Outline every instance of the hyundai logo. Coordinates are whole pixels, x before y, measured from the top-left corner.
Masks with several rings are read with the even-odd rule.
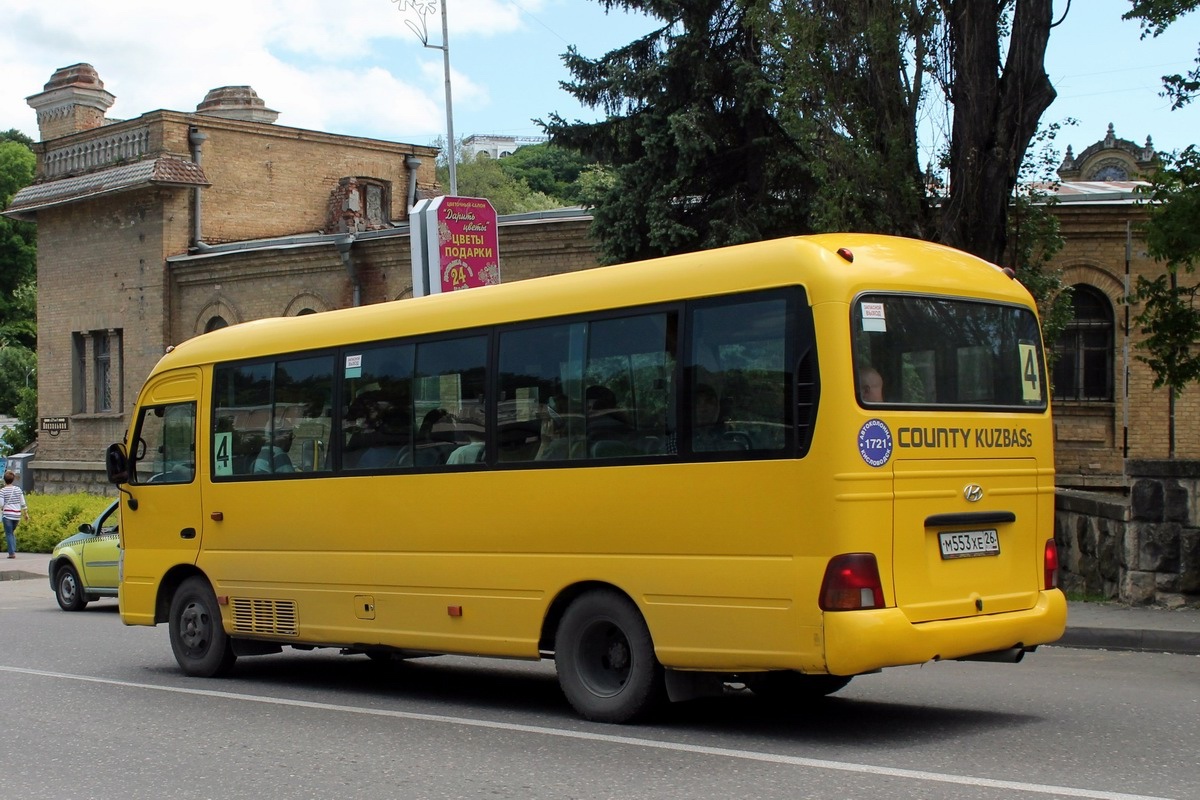
[[[964,498],[969,502],[978,502],[983,496],[983,488],[977,484],[969,484],[964,488],[963,493]]]

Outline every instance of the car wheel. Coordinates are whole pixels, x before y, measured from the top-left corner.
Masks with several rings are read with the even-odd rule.
[[[82,588],[78,575],[74,567],[68,563],[59,568],[55,578],[55,589],[56,599],[61,609],[65,611],[80,611],[86,607],[88,599]]]
[[[631,722],[643,717],[665,699],[664,672],[655,655],[651,635],[639,610],[628,598],[614,591],[593,591],[579,597],[567,609],[558,628],[555,645],[555,662],[561,689],[571,705],[583,716],[594,721],[617,723]]]
[[[169,636],[176,660],[186,674],[199,677],[215,677],[228,673],[236,660],[230,637],[225,633],[216,597],[209,583],[203,578],[195,576],[185,580],[174,594],[169,613]]]

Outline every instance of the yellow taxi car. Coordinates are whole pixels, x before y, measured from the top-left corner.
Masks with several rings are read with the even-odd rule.
[[[78,611],[84,609],[88,602],[104,597],[116,597],[118,589],[119,544],[118,537],[120,516],[119,501],[114,501],[91,523],[82,523],[77,533],[57,544],[52,553],[49,568],[49,581],[59,606],[66,611]]]

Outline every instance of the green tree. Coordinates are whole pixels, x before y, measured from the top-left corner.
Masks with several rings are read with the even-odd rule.
[[[563,205],[557,199],[531,189],[525,182],[506,173],[497,160],[482,155],[471,162],[458,162],[456,173],[459,196],[487,198],[500,215],[551,209]],[[438,167],[439,182],[445,187],[449,184],[448,167]]]
[[[459,140],[455,151],[458,196],[487,198],[500,215],[552,209],[564,205],[561,201],[533,189],[523,180],[507,173],[496,160],[482,154],[472,160],[464,159],[463,141]],[[437,137],[432,144],[440,149],[436,169],[438,181],[445,192],[449,192],[448,150],[443,137]]]
[[[770,43],[771,73],[777,76],[781,121],[789,137],[806,145],[816,180],[809,226],[817,231],[862,230],[936,239],[931,212],[929,182],[919,165],[917,120],[923,98],[929,95],[934,16],[927,2],[894,3],[826,2],[776,3],[759,9],[755,22]]]
[[[603,122],[569,122],[554,114],[543,125],[553,141],[613,167],[616,183],[595,207],[595,232],[611,261],[819,230],[849,227],[936,239],[997,262],[1005,256],[1008,209],[1020,166],[1042,114],[1056,96],[1042,65],[1052,23],[1051,0],[596,0],[606,7],[644,12],[664,23],[642,38],[596,59],[583,58],[573,47],[563,58],[575,80],[563,87],[583,103],[606,113]],[[916,121],[938,97],[937,88],[955,110],[945,156],[950,188],[935,213],[918,160]]]
[[[594,201],[593,228],[605,261],[614,262],[786,235],[804,229],[815,184],[808,150],[785,133],[777,110],[776,75],[769,69],[767,44],[752,20],[766,13],[768,4],[754,0],[598,0],[609,10],[617,7],[646,13],[664,22],[645,36],[598,59],[587,59],[572,46],[563,58],[574,79],[563,87],[588,107],[602,109],[607,119],[597,123],[569,122],[553,113],[543,125],[554,143],[581,153],[590,161],[611,165],[613,181]]]
[[[1014,266],[1016,276],[1037,301],[1044,340],[1048,345],[1056,341],[1073,317],[1072,289],[1063,285],[1061,272],[1054,266],[1054,259],[1064,245],[1058,217],[1054,210],[1057,205],[1057,167],[1061,162],[1061,155],[1053,145],[1063,123],[1054,123],[1039,130],[1034,139],[1034,147],[1022,165],[1008,217],[1009,230],[1008,235],[1010,261]],[[1054,353],[1050,351],[1046,354],[1052,362]]]
[[[28,386],[36,386],[36,354],[27,348],[12,346],[0,346],[0,414],[13,415],[21,399],[21,390]]]
[[[1142,38],[1159,36],[1182,15],[1200,8],[1200,0],[1130,0],[1132,9],[1123,16],[1124,19],[1137,19],[1141,21]],[[1200,52],[1198,52],[1195,68],[1186,74],[1176,74],[1163,76],[1165,95],[1172,100],[1172,108],[1177,109],[1189,103],[1200,91]]]
[[[18,421],[14,427],[7,430],[0,436],[0,453],[7,454],[20,452],[33,442],[37,434],[36,420],[37,410],[37,396],[36,387],[32,385],[28,388],[22,386],[19,390],[20,399],[14,411]]]
[[[1200,283],[1180,280],[1180,269],[1187,276],[1193,275],[1200,258],[1200,153],[1194,144],[1176,156],[1162,156],[1162,164],[1151,180],[1144,232],[1148,255],[1166,266],[1166,272],[1153,278],[1139,276],[1129,302],[1145,304],[1135,319],[1145,337],[1135,345],[1141,352],[1137,358],[1147,364],[1155,375],[1155,388],[1169,388],[1169,450],[1172,457],[1175,453],[1175,399],[1188,384],[1200,381],[1200,354],[1194,345],[1200,340]]]
[[[1187,275],[1193,273],[1200,254],[1200,232],[1195,225],[1200,213],[1200,156],[1193,145],[1177,156],[1159,156],[1165,161],[1152,180],[1147,222],[1144,228],[1149,256],[1165,264],[1167,272],[1154,278],[1139,276],[1134,292],[1126,302],[1145,304],[1135,320],[1146,337],[1135,346],[1143,352],[1136,357],[1148,365],[1155,374],[1155,388],[1169,388],[1169,455],[1175,456],[1175,407],[1178,394],[1190,383],[1200,380],[1200,354],[1196,354],[1195,343],[1200,340],[1200,309],[1196,309],[1200,284],[1180,281],[1180,267]],[[1131,9],[1123,18],[1141,20],[1142,38],[1159,36],[1182,15],[1200,8],[1200,0],[1131,0]],[[1200,56],[1190,73],[1164,76],[1164,94],[1172,100],[1172,110],[1187,104],[1200,92]]]
[[[32,223],[13,220],[0,215],[0,344],[13,343],[32,348],[36,340],[36,303],[34,294],[36,282],[36,228]],[[17,130],[0,133],[0,208],[6,208],[17,191],[33,181],[36,159],[25,136]]]
[[[559,205],[572,205],[579,202],[579,188],[577,184],[580,175],[590,164],[580,153],[547,143],[519,147],[514,153],[499,160],[500,167],[505,174],[528,185],[535,192],[539,192],[560,201]]]

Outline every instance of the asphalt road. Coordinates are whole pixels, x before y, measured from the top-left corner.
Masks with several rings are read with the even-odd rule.
[[[806,711],[772,707],[744,693],[671,707],[652,724],[628,727],[597,725],[577,718],[557,691],[552,665],[443,657],[385,666],[326,650],[242,659],[231,679],[187,679],[176,669],[164,628],[127,628],[120,623],[114,600],[95,603],[82,613],[61,613],[43,581],[0,582],[0,798],[377,798],[790,798],[980,800],[1023,798],[1200,798],[1200,656],[1044,648],[1018,665],[943,662],[861,677],[833,698]]]

